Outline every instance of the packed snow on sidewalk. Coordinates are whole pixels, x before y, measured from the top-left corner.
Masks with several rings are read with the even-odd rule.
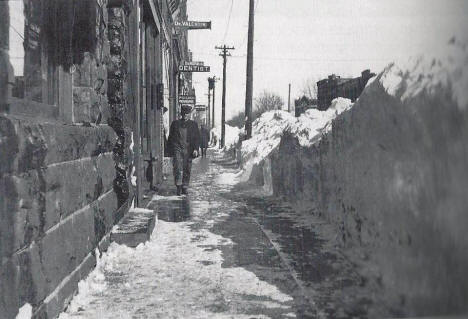
[[[244,313],[244,307],[289,308],[292,298],[268,283],[259,279],[254,273],[239,267],[228,268],[223,266],[224,261],[220,247],[233,244],[229,239],[214,234],[206,229],[194,230],[189,223],[175,223],[159,221],[156,230],[149,242],[140,245],[134,249],[112,243],[107,252],[98,260],[96,269],[84,280],[79,283],[79,292],[73,299],[66,312],[61,314],[60,319],[75,318],[189,318],[252,318]],[[249,302],[242,296],[254,296]]]
[[[250,176],[253,166],[264,160],[271,152],[277,148],[284,133],[289,132],[298,138],[299,142],[302,146],[309,146],[318,141],[322,135],[330,130],[332,121],[336,116],[351,108],[352,104],[349,99],[341,98],[334,99],[329,109],[325,111],[321,111],[314,109],[309,109],[299,117],[297,117],[285,111],[270,111],[265,113],[253,123],[253,129],[252,138],[242,143],[241,157],[242,169],[238,176],[240,181],[246,181]]]

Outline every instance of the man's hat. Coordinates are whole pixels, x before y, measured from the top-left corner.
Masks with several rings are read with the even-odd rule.
[[[181,112],[185,114],[191,113],[192,109],[192,107],[190,105],[184,104],[181,107]]]

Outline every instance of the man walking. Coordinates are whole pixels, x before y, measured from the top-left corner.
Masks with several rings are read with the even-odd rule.
[[[182,105],[181,110],[181,118],[172,122],[170,129],[168,140],[168,148],[173,158],[173,171],[175,184],[177,188],[177,195],[186,194],[190,180],[190,176],[192,161],[192,159],[199,156],[198,152],[200,145],[200,133],[196,122],[188,119],[188,114],[192,111],[190,105]]]
[[[210,140],[210,133],[203,123],[201,126],[201,141],[200,145],[201,149],[202,157],[206,157],[206,154],[207,150]]]

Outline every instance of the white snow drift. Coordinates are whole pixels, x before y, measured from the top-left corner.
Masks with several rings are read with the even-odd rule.
[[[314,109],[309,109],[299,117],[295,117],[291,114],[285,111],[270,111],[265,113],[253,123],[253,129],[252,138],[242,143],[241,160],[243,168],[239,176],[241,181],[245,181],[250,177],[251,171],[254,165],[258,164],[270,155],[278,146],[284,133],[288,132],[297,137],[301,146],[309,146],[318,141],[322,135],[330,130],[332,121],[336,116],[351,108],[352,104],[349,99],[337,98],[332,103],[329,109],[325,111],[321,111]]]

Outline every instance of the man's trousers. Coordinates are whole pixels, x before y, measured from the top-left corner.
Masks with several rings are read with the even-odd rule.
[[[188,187],[190,180],[191,169],[192,163],[192,159],[191,154],[184,150],[175,150],[173,158],[173,167],[174,181],[176,186],[181,186]]]

